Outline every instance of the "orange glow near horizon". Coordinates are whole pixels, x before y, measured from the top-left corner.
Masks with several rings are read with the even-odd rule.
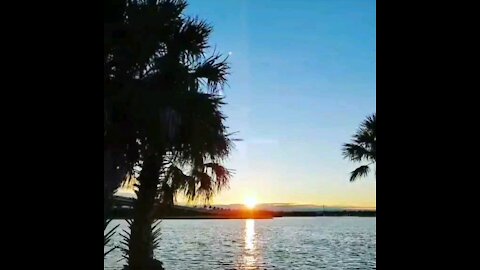
[[[239,178],[231,181],[230,188],[217,193],[208,204],[219,205],[242,204],[248,209],[257,209],[260,204],[282,204],[305,205],[332,207],[341,207],[376,208],[376,190],[375,181],[359,181],[355,183],[340,187],[335,185],[320,185],[323,183],[313,183],[311,188],[306,189],[302,187],[290,187],[279,185],[274,185],[266,181],[249,183],[251,180]],[[206,203],[201,198],[191,202],[181,194],[177,194],[177,204],[182,205],[198,205],[202,206]],[[133,187],[124,187],[119,188],[117,194],[129,197],[135,197]],[[258,190],[262,190],[262,193],[257,193]]]

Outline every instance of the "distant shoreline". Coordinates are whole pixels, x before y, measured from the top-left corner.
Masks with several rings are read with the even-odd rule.
[[[368,217],[376,217],[376,210],[345,209],[341,210],[318,210],[304,211],[299,210],[287,211],[276,211],[260,209],[235,209],[211,207],[206,207],[200,208],[175,205],[166,205],[156,204],[154,216],[158,219],[268,219],[284,217],[307,217],[330,216],[345,216]],[[133,219],[133,200],[131,199],[116,197],[114,207],[109,215],[111,219]]]
[[[166,217],[158,217],[158,219],[167,220],[174,220],[183,219],[187,220],[200,219],[230,219],[234,220],[239,219],[272,219],[275,217],[253,217],[255,218],[247,217],[234,217],[216,216],[170,216]],[[127,217],[123,217],[125,218],[119,217],[114,217],[116,218],[111,218],[115,220],[130,219]]]
[[[156,216],[157,219],[269,219],[287,217],[376,217],[376,211],[342,211],[308,212],[284,212],[262,211],[217,211],[209,213],[205,212],[188,211],[176,209],[170,209],[168,210],[160,211]],[[110,214],[110,218],[115,219],[132,219],[133,217],[132,209],[118,209]]]
[[[196,216],[193,216],[189,217],[166,217],[160,218],[158,219],[165,220],[205,220],[209,219],[218,220],[243,220],[247,219],[264,220],[277,219],[281,218],[296,217],[303,217],[301,216],[288,216],[282,217],[260,218],[238,217],[234,218],[228,217],[224,217]],[[377,216],[302,216],[305,217],[313,217],[317,218],[326,217],[353,217],[370,218],[374,218]],[[116,220],[123,220],[128,219],[130,218],[126,218],[116,217],[111,219]]]

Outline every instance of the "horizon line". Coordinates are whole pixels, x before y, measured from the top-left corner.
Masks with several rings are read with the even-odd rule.
[[[267,206],[290,207],[300,207],[304,206],[311,207],[316,207],[320,208],[324,207],[329,208],[339,208],[362,209],[376,209],[376,206],[360,206],[344,205],[326,204],[306,203],[284,202],[270,202],[266,203],[257,203],[256,207],[262,206]],[[209,204],[205,202],[180,202],[175,205],[188,206],[200,205],[217,206],[242,206],[245,204],[241,202],[235,203],[219,203]],[[122,196],[128,194],[121,194],[117,193],[116,196],[124,197],[129,198],[135,198],[132,196]]]

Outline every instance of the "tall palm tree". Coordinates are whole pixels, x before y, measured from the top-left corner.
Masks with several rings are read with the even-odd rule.
[[[351,172],[350,182],[352,182],[359,178],[367,175],[370,171],[370,165],[375,164],[376,162],[376,115],[375,113],[372,115],[367,117],[361,124],[360,128],[353,136],[352,142],[343,145],[343,156],[355,162],[368,162],[368,164],[362,165],[357,168]]]
[[[118,119],[108,123],[111,144],[119,146],[121,155],[127,169],[127,175],[134,175],[133,168],[137,166],[141,167],[136,188],[137,198],[135,202],[133,221],[130,222],[130,232],[127,236],[126,249],[129,269],[161,269],[161,264],[154,260],[153,249],[159,244],[155,237],[158,231],[154,224],[154,201],[161,196],[161,187],[173,183],[169,173],[175,167],[190,170],[190,178],[183,178],[184,183],[177,177],[173,186],[176,192],[184,189],[191,198],[202,196],[208,198],[217,190],[226,186],[229,174],[221,171],[219,163],[229,154],[232,143],[224,125],[225,116],[220,111],[223,102],[218,93],[225,83],[229,68],[228,64],[217,54],[205,59],[205,53],[208,48],[208,38],[212,29],[206,22],[196,19],[192,19],[182,15],[187,3],[181,0],[139,1],[129,0],[125,8],[123,28],[124,41],[121,46],[114,47],[107,58],[106,69],[112,72],[106,80],[112,114],[111,119]]]
[[[219,164],[230,152],[231,142],[223,124],[225,117],[220,113],[221,99],[214,95],[190,90],[182,93],[179,88],[179,93],[172,93],[168,101],[161,101],[167,104],[169,117],[165,117],[152,126],[148,125],[143,140],[139,140],[142,146],[141,151],[141,170],[136,191],[137,197],[128,245],[129,255],[128,259],[131,269],[138,269],[153,262],[153,232],[151,228],[155,218],[155,212],[154,203],[157,198],[172,200],[177,192],[184,191],[190,200],[200,196],[208,199],[217,191],[226,186],[230,175],[229,171]],[[166,192],[166,187],[172,188],[170,193]],[[188,176],[182,170],[189,170]],[[161,116],[168,114],[164,110]]]
[[[156,53],[157,47],[166,39],[165,30],[165,25],[178,15],[180,7],[176,6],[177,1],[142,1],[120,0],[109,0],[105,2],[104,43],[104,220],[106,221],[112,206],[113,195],[123,181],[128,180],[134,173],[134,169],[140,159],[140,150],[138,146],[138,132],[139,126],[133,121],[137,120],[132,115],[131,105],[144,73],[151,60],[149,57]],[[155,6],[164,12],[148,12],[148,7]]]
[[[180,13],[180,7],[174,4],[178,1],[142,1],[120,0],[105,1],[104,48],[104,195],[104,222],[107,222],[108,214],[112,207],[112,198],[115,191],[123,181],[134,175],[134,169],[141,161],[139,141],[139,131],[143,126],[135,121],[142,117],[135,117],[136,112],[130,108],[142,85],[141,80],[152,55],[156,53],[158,45],[168,37],[164,34],[168,28],[168,23]],[[164,12],[148,12],[156,8]],[[107,233],[104,237],[104,242],[107,237],[112,235]],[[144,208],[140,207],[139,212]]]

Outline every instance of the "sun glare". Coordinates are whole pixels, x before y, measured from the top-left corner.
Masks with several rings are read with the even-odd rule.
[[[245,206],[250,209],[256,208],[255,207],[257,203],[256,199],[252,197],[247,197],[245,200]]]

